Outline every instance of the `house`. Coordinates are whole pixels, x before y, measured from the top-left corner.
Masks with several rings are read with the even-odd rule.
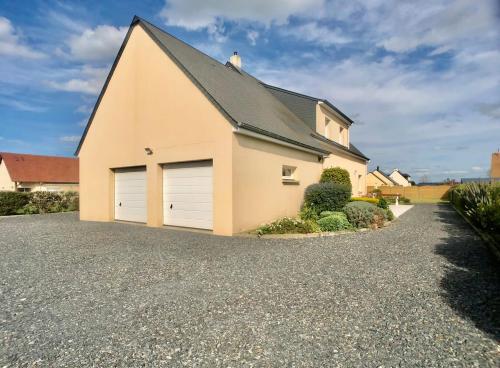
[[[95,106],[76,152],[80,160],[80,220],[111,221],[115,220],[141,222],[154,227],[166,225],[213,230],[213,234],[230,235],[252,229],[282,216],[296,216],[302,202],[305,187],[319,181],[323,167],[340,166],[349,170],[355,196],[366,192],[367,157],[351,143],[350,128],[353,121],[327,100],[304,95],[265,84],[243,70],[240,55],[234,54],[228,63],[222,64],[144,20],[135,16]]]
[[[378,167],[374,170],[368,173],[366,180],[367,186],[377,188],[381,186],[393,186],[398,185],[391,177],[380,170],[379,166],[376,166]]]
[[[78,191],[79,177],[78,159],[66,157],[46,156],[14,153],[0,152],[0,191],[20,191],[24,192],[37,191]]]
[[[397,183],[397,185],[403,186],[405,187],[414,185],[414,184],[411,179],[410,175],[402,172],[398,169],[397,168],[393,170],[393,171],[389,176],[391,179]]]
[[[500,152],[495,152],[494,154],[493,152],[491,159],[490,178],[495,179],[500,179]]]

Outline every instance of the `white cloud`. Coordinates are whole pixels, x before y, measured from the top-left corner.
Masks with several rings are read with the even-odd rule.
[[[80,77],[75,78],[71,78],[65,81],[50,81],[46,84],[54,89],[70,92],[78,92],[91,95],[97,95],[100,91],[107,75],[108,69],[106,68],[97,68],[86,65],[74,72]]]
[[[321,25],[316,22],[309,22],[300,26],[292,27],[287,27],[282,30],[282,34],[295,37],[297,39],[325,46],[340,45],[346,44],[352,42],[350,38],[342,34],[341,29],[332,29],[326,26]]]
[[[251,31],[247,31],[246,36],[252,46],[255,46],[258,38],[259,36],[259,32],[254,30],[249,30]]]
[[[476,172],[480,171],[484,171],[485,169],[483,167],[479,166],[472,166],[471,170]]]
[[[79,142],[79,141],[81,137],[79,136],[62,136],[58,139],[63,142],[73,143],[75,142]]]
[[[107,25],[100,25],[93,29],[87,28],[79,35],[72,36],[67,43],[69,48],[70,54],[72,58],[82,61],[108,61],[115,57],[123,41],[127,31],[128,27],[115,27]]]
[[[242,21],[257,22],[268,26],[273,23],[278,24],[285,24],[291,15],[301,16],[318,14],[322,10],[325,0],[250,0],[168,0],[160,14],[167,25],[178,26],[192,30],[205,28],[212,24],[217,23],[218,19],[222,19],[234,21]]]
[[[10,20],[4,17],[0,17],[0,55],[8,56],[25,58],[30,59],[39,59],[44,57],[44,54],[32,49],[28,46],[22,43],[21,37],[17,31],[14,28]]]

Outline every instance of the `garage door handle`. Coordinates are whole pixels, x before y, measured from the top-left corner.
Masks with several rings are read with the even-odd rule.
[[[173,208],[173,204],[171,204],[170,207],[171,210]]]

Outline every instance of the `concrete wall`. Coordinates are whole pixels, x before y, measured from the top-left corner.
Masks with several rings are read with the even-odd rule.
[[[162,192],[162,164],[176,162],[209,159],[213,159],[214,179],[214,233],[228,235],[233,233],[232,197],[232,127],[215,107],[145,32],[141,27],[135,26],[95,116],[79,155],[80,159],[80,216],[82,220],[110,221],[114,219],[114,179],[113,168],[147,166],[148,196],[148,226],[159,226],[163,225]],[[145,155],[145,147],[152,148],[153,155]]]
[[[15,183],[11,181],[11,179],[6,166],[3,160],[2,160],[0,164],[0,191],[15,191]]]
[[[367,167],[367,163],[363,160],[355,158],[353,156],[339,152],[329,156],[324,161],[323,167],[326,168],[334,167],[338,166],[344,168],[349,171],[352,186],[352,190],[353,196],[358,196],[366,194],[366,185]]]
[[[233,148],[233,197],[234,229],[236,233],[255,228],[264,223],[286,216],[296,217],[302,203],[305,188],[309,185],[318,182],[322,171],[322,165],[318,160],[317,155],[278,145],[253,138],[235,134]],[[296,167],[295,178],[298,182],[291,184],[282,182],[282,165]]]

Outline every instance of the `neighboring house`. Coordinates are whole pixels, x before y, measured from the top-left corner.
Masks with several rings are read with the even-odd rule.
[[[228,63],[222,64],[138,17],[134,18],[92,113],[76,153],[80,160],[80,219],[85,220],[110,221],[115,220],[142,222],[152,226],[169,225],[213,230],[214,234],[229,235],[256,228],[261,224],[283,216],[296,216],[302,202],[305,188],[319,180],[323,167],[340,166],[349,170],[355,196],[366,193],[367,157],[352,145],[349,132],[352,120],[327,101],[264,84],[241,69],[241,56],[234,54]]]
[[[0,152],[0,191],[20,191],[24,192],[37,191],[78,191],[79,177],[78,159],[65,157],[45,156],[26,154]]]
[[[366,180],[367,186],[377,188],[381,186],[393,186],[398,185],[390,176],[381,171],[379,167],[377,166],[378,167],[374,170],[368,173]]]
[[[411,179],[410,175],[402,172],[398,169],[394,169],[392,173],[388,176],[397,183],[397,185],[403,186],[405,187],[414,185],[414,184]]]
[[[491,163],[490,174],[490,178],[496,179],[500,178],[500,152],[496,152],[492,154]]]

